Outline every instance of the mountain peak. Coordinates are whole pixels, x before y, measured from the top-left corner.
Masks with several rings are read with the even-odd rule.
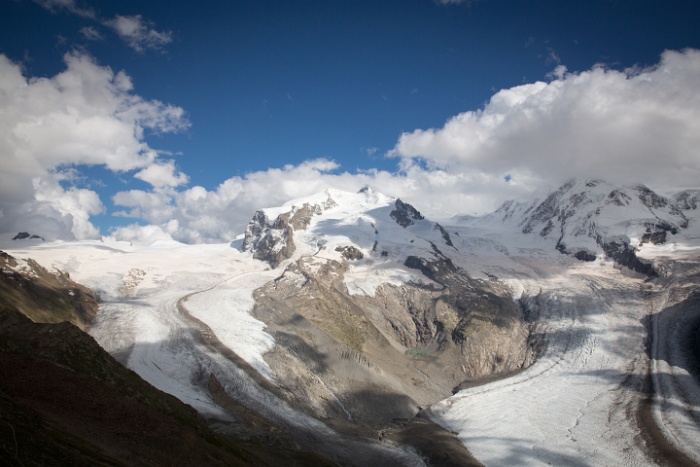
[[[395,209],[390,213],[390,217],[395,220],[397,224],[405,228],[412,224],[413,226],[415,220],[423,220],[424,218],[419,211],[409,204],[403,202],[398,198],[395,203]]]
[[[556,249],[565,254],[569,254],[582,260],[591,261],[602,254],[611,257],[621,264],[649,275],[651,268],[636,258],[635,249],[645,243],[666,243],[669,234],[674,235],[688,226],[688,220],[683,213],[683,209],[696,205],[697,197],[690,193],[681,196],[675,200],[658,194],[643,184],[628,186],[617,186],[602,180],[570,180],[549,194],[542,202],[536,201],[530,204],[512,201],[504,203],[495,214],[504,222],[516,222],[522,233],[541,237],[555,242]]]

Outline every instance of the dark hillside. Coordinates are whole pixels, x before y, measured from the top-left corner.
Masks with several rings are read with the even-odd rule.
[[[318,456],[260,441],[241,441],[216,434],[193,408],[148,384],[135,373],[120,364],[77,325],[85,326],[96,313],[97,303],[89,290],[73,282],[64,274],[52,274],[29,261],[30,268],[18,268],[14,258],[2,253],[2,273],[0,277],[0,465],[32,466],[57,465],[204,465],[208,466],[269,465],[322,465],[326,462]]]

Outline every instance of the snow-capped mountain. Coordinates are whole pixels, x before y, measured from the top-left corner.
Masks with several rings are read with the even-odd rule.
[[[473,278],[457,265],[463,261],[446,228],[423,217],[414,206],[365,188],[356,194],[331,190],[317,196],[294,201],[283,207],[258,211],[247,227],[241,250],[279,270],[278,278],[256,291],[253,315],[265,322],[274,337],[283,336],[288,345],[276,346],[277,357],[268,360],[275,375],[286,374],[285,385],[292,386],[299,403],[314,408],[319,416],[366,418],[373,412],[366,394],[401,394],[405,402],[388,404],[370,417],[404,416],[440,394],[446,395],[464,380],[489,374],[516,370],[529,362],[531,354],[527,344],[527,327],[518,308],[500,285]],[[310,371],[307,361],[317,361],[319,352],[335,363],[322,372]],[[331,388],[336,403],[330,404],[317,398]],[[318,385],[307,383],[313,372]]]
[[[437,271],[430,268],[446,267],[454,272],[455,268],[450,259],[441,251],[450,248],[456,251],[449,234],[440,224],[427,220],[411,205],[375,192],[367,186],[355,194],[331,189],[320,195],[290,202],[285,207],[257,211],[247,227],[242,249],[253,253],[253,257],[267,262],[274,268],[287,259],[308,256],[324,260],[365,260],[362,265],[373,264],[379,260],[385,267],[374,267],[371,275],[373,283],[400,283],[413,280],[418,283],[435,281]],[[362,287],[362,274],[357,271],[352,271],[359,273],[347,282],[351,293],[356,292],[355,287]],[[416,269],[426,274],[422,275],[410,269]],[[366,292],[373,294],[369,287]]]
[[[670,198],[659,195],[643,185],[619,187],[603,181],[593,180],[578,181],[572,180],[550,194],[542,201],[519,202],[511,201],[505,203],[494,213],[486,217],[486,221],[500,220],[510,228],[518,230],[524,234],[537,235],[552,242],[559,251],[585,261],[592,261],[605,254],[622,265],[639,272],[650,275],[656,274],[652,265],[639,259],[635,250],[646,243],[662,244],[672,240],[673,236],[689,226],[688,212],[697,208],[698,190],[681,192]]]
[[[653,463],[659,446],[700,462],[699,428],[693,418],[700,401],[685,343],[693,341],[700,319],[700,265],[699,191],[691,190],[664,197],[641,185],[621,188],[601,181],[572,181],[540,200],[507,203],[488,216],[427,219],[417,207],[367,188],[355,193],[332,190],[256,212],[241,237],[229,245],[185,245],[174,242],[141,247],[123,243],[84,242],[22,246],[10,251],[15,258],[34,258],[47,269],[63,271],[101,295],[100,311],[89,332],[101,346],[152,384],[193,406],[223,432],[260,437],[260,430],[337,463],[420,465],[426,460],[437,464],[446,455],[464,459],[464,445],[484,464],[507,465],[525,459],[523,463],[633,465]],[[644,398],[652,394],[659,402],[650,414]],[[460,442],[428,422],[428,418],[456,434]],[[623,265],[642,273],[620,273]],[[660,428],[644,428],[658,419]],[[436,447],[435,439],[452,439]]]

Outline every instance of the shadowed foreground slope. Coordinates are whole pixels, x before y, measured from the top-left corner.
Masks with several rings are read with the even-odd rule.
[[[132,371],[124,367],[98,345],[93,338],[69,322],[47,323],[32,322],[24,313],[36,320],[56,321],[69,320],[78,324],[84,324],[85,309],[95,307],[94,298],[76,291],[76,284],[63,277],[64,284],[50,284],[52,275],[30,275],[8,272],[3,268],[0,302],[0,464],[6,465],[266,465],[281,463],[288,465],[324,465],[325,461],[315,455],[254,442],[242,442],[222,437],[209,429],[204,419],[190,406],[148,384]],[[68,305],[78,295],[83,302],[80,308],[67,311]]]

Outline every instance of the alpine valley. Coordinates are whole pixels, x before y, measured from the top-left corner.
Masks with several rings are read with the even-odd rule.
[[[45,242],[36,231],[2,238],[0,317],[0,454],[7,465],[94,464],[145,465],[183,463],[190,465],[700,465],[700,189],[662,195],[642,185],[618,186],[595,180],[572,180],[541,199],[507,202],[490,215],[428,219],[414,206],[366,187],[355,194],[333,190],[254,213],[244,233],[229,244],[188,245],[161,241],[145,247],[109,241]]]

